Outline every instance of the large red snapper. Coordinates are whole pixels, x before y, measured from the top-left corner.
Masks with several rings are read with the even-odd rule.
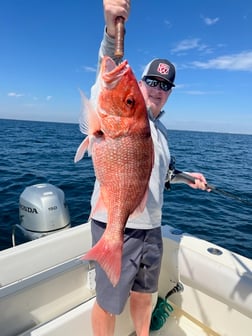
[[[98,94],[95,107],[83,96],[84,106],[84,121],[81,126],[82,132],[88,135],[78,148],[75,158],[75,162],[81,159],[87,149],[91,152],[96,177],[100,184],[100,193],[98,202],[92,211],[91,216],[95,217],[95,211],[105,207],[107,211],[107,225],[103,235],[96,245],[85,255],[84,259],[97,261],[107,274],[112,284],[116,286],[120,278],[124,228],[130,215],[135,216],[144,209],[147,199],[149,179],[152,171],[154,153],[148,117],[145,102],[134,75],[126,60],[117,66],[111,58],[105,56],[102,61]]]

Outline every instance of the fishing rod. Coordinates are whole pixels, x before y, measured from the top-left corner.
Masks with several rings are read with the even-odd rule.
[[[187,181],[194,183],[197,179],[189,174],[176,169],[175,166],[175,159],[176,158],[172,157],[167,176],[167,180],[165,184],[166,189],[170,190],[170,182],[174,181],[179,182],[189,182]],[[247,205],[252,206],[252,202],[243,198],[242,198],[235,194],[219,188],[211,184],[206,183],[206,190],[210,190],[210,191],[214,192],[241,202]]]

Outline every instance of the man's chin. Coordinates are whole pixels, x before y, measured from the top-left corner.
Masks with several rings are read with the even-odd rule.
[[[148,107],[151,111],[154,117],[158,117],[157,116],[160,112],[160,110],[159,105],[154,104],[156,103],[151,103],[151,101],[148,105]]]

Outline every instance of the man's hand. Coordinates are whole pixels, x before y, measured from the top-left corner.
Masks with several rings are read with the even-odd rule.
[[[103,0],[105,22],[107,29],[107,34],[112,37],[115,37],[115,23],[116,19],[118,16],[122,16],[124,18],[125,22],[128,18],[129,13],[130,9],[130,0]]]
[[[188,173],[187,171],[187,174],[195,178],[194,182],[191,182],[188,180],[187,184],[191,187],[195,189],[199,189],[204,190],[211,191],[211,189],[207,188],[207,182],[203,174],[199,173]]]

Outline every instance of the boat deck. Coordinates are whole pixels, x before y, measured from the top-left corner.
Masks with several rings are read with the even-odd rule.
[[[89,319],[94,298],[88,302],[72,310],[47,323],[37,326],[33,329],[19,335],[20,336],[66,336],[72,334],[76,336],[92,335],[90,323],[87,319]],[[221,336],[205,326],[201,324],[190,316],[173,305],[174,310],[167,320],[163,327],[159,330],[150,332],[150,336],[163,336],[167,335],[178,336]],[[117,322],[115,336],[136,336],[136,332],[127,332],[125,329],[120,327],[120,317]]]
[[[212,330],[206,327],[205,325],[201,324],[190,316],[173,305],[174,311],[169,317],[164,325],[160,330],[151,332],[149,336],[163,336],[167,335],[178,336],[221,336]]]

